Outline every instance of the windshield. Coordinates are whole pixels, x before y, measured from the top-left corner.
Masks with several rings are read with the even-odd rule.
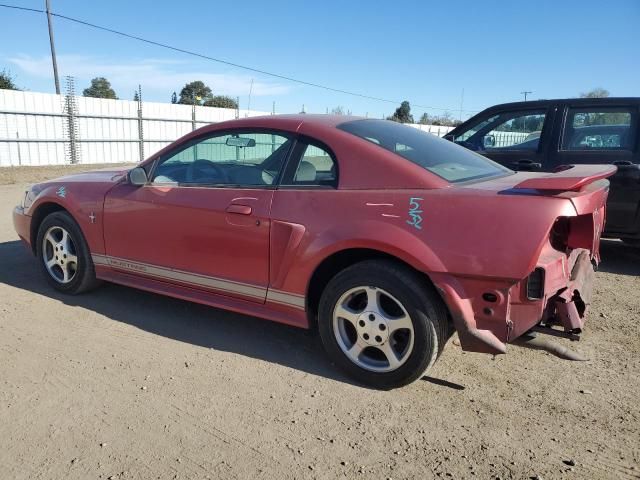
[[[384,120],[364,119],[341,123],[337,128],[366,140],[420,166],[452,183],[503,175],[511,171],[488,159],[448,141],[426,132],[394,122]]]

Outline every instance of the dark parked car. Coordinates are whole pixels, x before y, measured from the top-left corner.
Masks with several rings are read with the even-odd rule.
[[[640,98],[579,98],[575,99],[545,100],[512,103],[493,106],[474,116],[450,132],[446,138],[477,152],[513,170],[528,171],[553,171],[566,164],[615,164],[619,171],[610,179],[611,187],[607,207],[607,220],[604,235],[640,245],[640,167],[639,128]]]

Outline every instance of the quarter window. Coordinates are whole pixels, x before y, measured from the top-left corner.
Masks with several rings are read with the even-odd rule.
[[[328,150],[321,146],[303,142],[299,142],[299,148],[302,153],[299,155],[300,160],[295,167],[295,170],[289,182],[285,180],[284,184],[290,186],[337,186],[337,166],[334,158]]]
[[[633,134],[634,130],[632,126],[633,115],[631,109],[609,108],[570,108],[567,112],[562,144],[562,150],[578,150],[582,151],[597,150],[631,150],[635,139]]]
[[[280,133],[270,133],[238,131],[239,132],[214,135],[191,142],[162,158],[153,175],[152,184],[170,184],[230,186],[269,186],[274,184],[282,168],[291,144],[290,138]]]

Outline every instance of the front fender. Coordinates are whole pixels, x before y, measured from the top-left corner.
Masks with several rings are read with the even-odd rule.
[[[53,182],[42,185],[34,201],[24,214],[32,217],[32,235],[36,235],[39,224],[43,219],[46,212],[50,211],[49,206],[54,205],[68,212],[80,227],[91,252],[98,253],[104,253],[104,241],[102,229],[102,215],[104,203],[104,192],[100,189],[90,188],[87,184],[75,183],[68,185],[62,182]]]

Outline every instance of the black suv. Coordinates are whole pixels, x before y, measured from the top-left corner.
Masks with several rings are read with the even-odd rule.
[[[446,138],[477,152],[513,170],[552,172],[561,165],[576,164],[615,164],[619,169],[612,178],[607,208],[607,219],[605,236],[622,239],[627,242],[640,245],[640,134],[639,130],[640,98],[578,98],[576,99],[542,100],[503,104],[491,107],[474,116],[447,134]]]

